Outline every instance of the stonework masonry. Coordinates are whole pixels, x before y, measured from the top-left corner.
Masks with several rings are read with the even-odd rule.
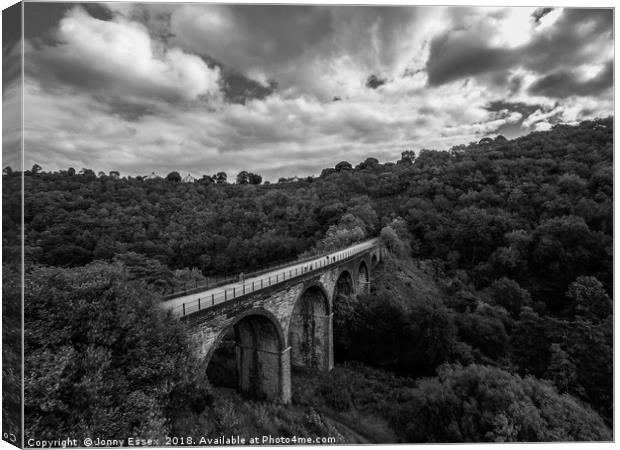
[[[348,260],[328,266],[313,272],[189,315],[183,319],[187,323],[194,346],[205,370],[215,350],[231,326],[235,331],[237,368],[239,390],[257,398],[288,403],[291,397],[291,365],[329,372],[333,367],[333,302],[340,292],[338,288],[347,284],[342,281],[347,279],[353,294],[368,292],[371,278],[371,262],[375,263],[381,259],[381,247],[375,247]]]

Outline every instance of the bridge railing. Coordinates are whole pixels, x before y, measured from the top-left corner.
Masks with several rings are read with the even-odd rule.
[[[247,273],[236,273],[232,275],[224,275],[211,277],[204,282],[193,281],[193,283],[185,284],[183,289],[179,289],[169,293],[164,293],[163,298],[164,301],[173,299],[200,292],[208,289],[212,289],[240,281],[240,274],[247,278],[252,278],[268,272],[292,265],[306,262],[330,255],[335,252],[325,252],[301,258],[292,258],[272,264],[267,264],[260,267]]]
[[[216,293],[212,293],[181,304],[170,309],[174,315],[184,317],[202,310],[210,308],[222,303],[233,300],[242,296],[263,290],[294,278],[319,272],[326,267],[336,265],[376,248],[376,244],[368,248],[364,248],[357,250],[352,249],[335,255],[332,254],[317,258],[307,261],[305,266],[287,270],[261,278],[237,283],[233,286]]]

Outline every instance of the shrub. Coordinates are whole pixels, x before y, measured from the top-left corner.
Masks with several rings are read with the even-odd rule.
[[[530,377],[522,378],[497,368],[478,365],[471,365],[465,368],[459,365],[445,365],[439,372],[439,376],[423,380],[413,392],[413,399],[394,410],[392,422],[406,442],[515,442],[585,440],[611,440],[611,433],[597,413],[579,403],[571,396],[558,394],[549,383]]]

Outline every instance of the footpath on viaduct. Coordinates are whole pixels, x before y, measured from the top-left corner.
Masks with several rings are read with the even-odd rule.
[[[230,329],[234,328],[238,385],[238,389],[257,398],[288,403],[291,398],[291,366],[309,368],[329,372],[333,367],[333,303],[338,296],[368,292],[372,271],[383,255],[378,239],[374,238],[332,253],[299,262],[222,286],[170,299],[160,304],[187,323],[198,355],[205,371],[217,347]]]

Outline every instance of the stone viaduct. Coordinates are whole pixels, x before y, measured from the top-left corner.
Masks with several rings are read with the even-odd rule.
[[[309,368],[321,371],[330,371],[333,367],[333,306],[339,295],[348,295],[368,292],[373,268],[381,260],[382,252],[377,239],[372,240],[306,262],[304,267],[289,270],[287,279],[287,268],[280,268],[281,277],[274,284],[272,276],[267,287],[264,282],[258,287],[258,277],[252,280],[252,289],[246,291],[247,279],[240,294],[219,303],[205,302],[206,306],[192,310],[183,303],[181,320],[186,321],[205,371],[222,338],[234,327],[238,389],[257,398],[287,403],[291,400],[291,366]],[[169,309],[173,309],[172,300],[165,303]],[[179,300],[174,309],[179,310]],[[236,294],[241,290],[237,285]]]

